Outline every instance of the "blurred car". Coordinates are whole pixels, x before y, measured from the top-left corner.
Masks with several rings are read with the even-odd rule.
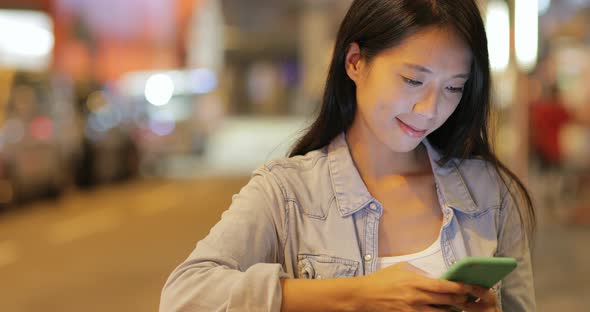
[[[71,163],[79,149],[79,137],[72,103],[68,98],[67,83],[57,77],[46,73],[14,72],[9,81],[7,100],[2,111],[4,119],[0,133],[0,138],[2,145],[2,168],[0,198],[4,195],[4,202],[9,203],[16,203],[47,196],[54,197],[58,196],[72,179],[71,172]]]
[[[128,179],[136,175],[138,164],[138,152],[132,136],[134,132],[134,126],[132,122],[132,111],[115,89],[96,84],[94,88],[85,93],[78,93],[78,100],[84,124],[83,129],[82,152],[77,164],[76,179],[77,185],[81,187],[91,187],[96,185]]]

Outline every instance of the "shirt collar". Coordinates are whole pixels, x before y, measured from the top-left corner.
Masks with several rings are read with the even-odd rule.
[[[431,144],[428,139],[424,139],[422,142],[427,149],[435,179],[436,185],[442,196],[442,199],[446,205],[452,208],[466,212],[474,212],[478,209],[472,196],[472,193],[465,181],[457,163],[457,159],[452,159],[445,163],[446,164],[439,165],[441,156],[437,150]]]
[[[348,216],[358,211],[374,200],[363,181],[354,163],[347,144],[345,134],[341,133],[328,145],[328,153],[329,171],[330,173],[337,205],[340,213],[343,217]],[[445,204],[452,208],[468,212],[477,210],[477,207],[465,182],[454,160],[452,160],[441,166],[438,162],[441,157],[437,150],[425,139],[423,142],[427,150],[435,178],[435,182]]]

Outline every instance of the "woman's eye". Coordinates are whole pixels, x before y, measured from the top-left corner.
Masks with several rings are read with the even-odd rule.
[[[448,88],[446,89],[452,93],[463,93],[463,87],[447,87]]]
[[[419,86],[423,84],[421,81],[418,81],[405,77],[402,76],[403,81],[407,84],[413,86]]]

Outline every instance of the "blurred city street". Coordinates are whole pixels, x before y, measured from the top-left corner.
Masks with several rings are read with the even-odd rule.
[[[352,0],[298,1],[159,0],[0,0],[0,312],[157,311],[161,289],[172,270],[183,261],[214,225],[255,168],[272,159],[285,156],[320,111],[326,79],[337,31]],[[536,206],[539,225],[533,259],[539,311],[589,311],[590,301],[590,184],[590,42],[590,0],[477,0],[485,21],[493,87],[493,133],[495,154],[529,187]]]
[[[0,221],[0,311],[6,312],[47,311],[157,311],[160,291],[168,275],[192,250],[197,240],[203,237],[218,219],[221,211],[230,204],[231,196],[248,180],[243,178],[227,178],[198,181],[145,181],[111,186],[86,193],[71,194],[56,202],[39,202],[9,214],[2,214]]]
[[[0,277],[1,311],[21,312],[54,311],[58,312],[99,311],[157,311],[160,291],[168,275],[190,252],[198,240],[204,237],[230,203],[232,195],[248,181],[247,177],[230,178],[207,178],[187,180],[145,180],[113,185],[87,192],[72,193],[54,202],[40,202],[1,216],[0,221]],[[585,311],[590,304],[590,266],[590,250],[584,247],[590,239],[590,229],[544,225],[540,230],[535,251],[535,276],[539,311]]]

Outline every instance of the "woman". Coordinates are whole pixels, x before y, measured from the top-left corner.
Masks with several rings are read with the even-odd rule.
[[[528,238],[534,227],[534,215],[528,194],[518,179],[499,162],[491,150],[487,128],[490,106],[490,79],[486,35],[476,3],[471,0],[355,0],[340,27],[326,86],[321,113],[287,158],[270,162],[255,172],[250,181],[233,199],[231,207],[185,262],[172,273],[163,291],[161,305],[163,311],[447,311],[452,307],[468,311],[531,311],[535,308]],[[518,259],[518,268],[492,290],[437,279],[452,263],[466,256],[508,256]],[[467,293],[478,297],[477,302],[468,301]]]

